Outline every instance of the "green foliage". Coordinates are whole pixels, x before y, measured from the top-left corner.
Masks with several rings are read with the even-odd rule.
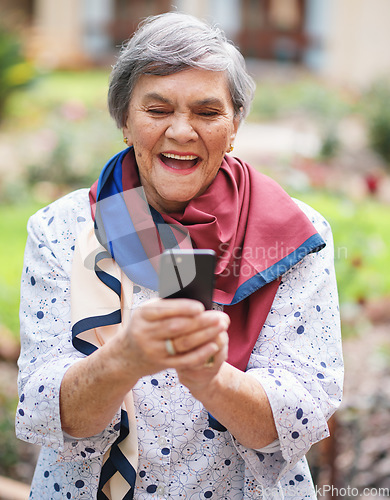
[[[349,113],[353,107],[353,103],[348,96],[344,96],[338,91],[324,85],[312,79],[307,78],[296,81],[279,83],[258,81],[257,88],[249,118],[253,121],[258,121],[284,118],[294,114],[305,113],[309,115],[315,119],[327,124],[336,122],[342,117]]]
[[[35,75],[35,71],[32,65],[26,61],[22,54],[21,45],[17,37],[0,24],[0,121],[3,117],[3,113],[5,104],[10,95],[16,90],[25,86],[33,80]]]
[[[368,128],[369,138],[371,148],[390,166],[390,84],[386,82],[377,82],[365,96],[363,102],[363,110],[365,114]]]
[[[1,264],[0,271],[0,325],[4,325],[8,329],[17,337],[19,329],[19,308],[20,278],[22,270],[24,249],[27,235],[26,229],[27,219],[43,205],[35,202],[31,202],[25,205],[12,205],[0,206],[0,260]]]
[[[355,104],[351,98],[311,78],[307,78],[296,81],[279,83],[258,82],[256,93],[249,119],[253,121],[274,120],[304,115],[310,118],[317,128],[319,132],[321,143],[319,154],[320,158],[326,160],[333,158],[339,152],[340,144],[337,134],[337,128],[341,119],[353,111]]]
[[[329,129],[322,137],[322,142],[319,153],[320,158],[326,160],[334,158],[340,149],[340,142],[337,135],[333,129]]]
[[[24,175],[10,180],[5,179],[1,184],[0,227],[0,322],[17,337],[19,328],[18,312],[19,306],[20,280],[23,264],[23,255],[26,238],[26,224],[29,216],[51,199],[59,196],[58,185],[62,187],[62,193],[78,187],[88,187],[96,178],[107,159],[124,147],[120,134],[108,114],[106,107],[106,98],[108,78],[107,72],[97,70],[86,72],[55,72],[42,76],[34,85],[14,93],[7,101],[7,119],[3,125],[3,135],[15,144],[14,155],[18,163],[17,167]],[[33,202],[32,188],[45,196],[45,200],[41,202]],[[18,136],[23,133],[23,148],[18,147]]]
[[[96,179],[107,159],[124,147],[112,122],[107,115],[95,110],[85,108],[81,103],[70,102],[48,116],[48,122],[45,129],[41,130],[36,136],[37,141],[34,146],[42,149],[40,155],[37,149],[26,162],[26,179],[29,184],[34,185],[41,182],[48,182],[58,186],[65,186],[67,191],[81,187],[90,186]],[[79,112],[81,117],[76,118],[68,117],[66,113]]]
[[[18,443],[15,434],[15,412],[17,404],[16,398],[11,398],[1,392],[0,393],[0,473],[3,474],[7,473],[9,469],[19,462],[18,447],[17,449]]]
[[[390,207],[372,199],[368,198],[358,203],[336,195],[323,192],[300,194],[298,197],[320,212],[329,222],[332,228],[335,246],[335,262],[339,293],[341,303],[354,303],[381,296],[390,293],[390,275],[386,272],[390,258]]]
[[[41,74],[35,84],[20,92],[16,92],[9,100],[7,108],[7,116],[18,125],[26,128],[42,126],[54,112],[59,111],[68,103],[80,103],[85,109],[107,114],[106,101],[108,86],[109,72],[96,69],[82,72],[70,71],[58,71]]]
[[[16,93],[8,102],[7,111],[7,131],[12,135],[14,130],[23,131],[25,147],[16,153],[24,172],[27,185],[35,185],[42,182],[64,187],[67,190],[88,186],[94,181],[107,159],[117,152],[124,148],[120,134],[108,113],[106,103],[108,76],[107,72],[96,70],[85,72],[54,72],[41,77],[37,83],[25,91]],[[12,187],[4,186],[3,197],[12,198]]]
[[[8,101],[6,130],[9,136],[23,132],[23,147],[19,150],[21,169],[28,173],[24,179],[34,184],[65,184],[68,190],[81,185],[89,186],[107,159],[122,148],[121,135],[108,115],[106,104],[108,73],[101,70],[81,73],[69,72],[56,72],[41,78],[35,85],[14,94]],[[390,208],[370,198],[357,203],[342,197],[325,192],[309,191],[296,196],[319,210],[331,223],[334,235],[336,250],[336,265],[341,303],[355,302],[390,293],[390,276],[386,271],[390,257]],[[251,119],[280,118],[292,113],[307,113],[320,121],[324,131],[323,156],[333,155],[337,146],[336,124],[338,119],[350,111],[355,111],[353,102],[347,97],[341,96],[331,89],[324,87],[316,88],[317,82],[308,80],[282,84],[260,84],[257,91]],[[27,190],[17,183],[7,187],[7,200],[20,200],[23,204],[0,206],[0,263],[0,322],[18,336],[18,320],[19,286],[26,235],[26,224],[28,217],[46,202],[38,203],[32,202]]]
[[[357,203],[342,197],[324,192],[309,192],[304,194],[300,193],[298,197],[312,206],[324,215],[332,226],[335,244],[335,262],[341,303],[353,303],[390,293],[390,275],[386,271],[390,257],[390,208],[370,199]],[[0,206],[0,229],[2,236],[0,250],[0,260],[3,264],[0,273],[0,324],[3,324],[18,336],[19,285],[22,268],[23,254],[26,236],[26,223],[29,216],[42,206],[36,203],[31,203],[23,206]]]

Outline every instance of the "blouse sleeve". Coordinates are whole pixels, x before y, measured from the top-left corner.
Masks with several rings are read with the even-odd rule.
[[[334,256],[332,236],[329,224],[315,210],[299,203],[326,242],[326,246],[322,251],[307,256],[284,275],[273,304],[251,356],[246,373],[257,379],[266,391],[272,410],[279,439],[263,450],[249,450],[235,441],[236,447],[257,479],[269,486],[273,485],[305,455],[313,444],[329,436],[327,421],[338,407],[342,399],[343,364],[337,288],[333,262]]]
[[[74,220],[76,229],[86,221],[85,217],[78,215],[77,204],[67,210],[67,204],[62,200],[38,212],[28,221],[28,233],[21,284],[20,324],[21,350],[18,362],[19,368],[18,382],[19,400],[16,416],[16,436],[25,441],[51,448],[57,451],[59,460],[82,460],[102,455],[117,437],[120,418],[120,411],[109,426],[100,435],[85,439],[75,439],[63,433],[61,426],[59,398],[62,379],[67,369],[85,356],[74,349],[71,338],[70,303],[70,274],[75,238],[71,229]]]

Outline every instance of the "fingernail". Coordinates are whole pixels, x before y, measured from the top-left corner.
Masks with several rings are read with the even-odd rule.
[[[195,311],[196,313],[200,313],[204,311],[205,309],[204,305],[201,302],[197,301],[196,302],[194,305]]]

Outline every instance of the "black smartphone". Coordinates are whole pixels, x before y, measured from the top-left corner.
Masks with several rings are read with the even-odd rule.
[[[165,251],[161,256],[159,275],[159,296],[162,298],[189,298],[197,300],[203,303],[206,309],[212,309],[212,299],[214,287],[214,274],[216,258],[216,253],[212,250],[194,249],[188,250],[173,249]]]

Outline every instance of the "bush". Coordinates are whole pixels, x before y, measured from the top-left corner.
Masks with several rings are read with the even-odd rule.
[[[258,82],[252,108],[249,119],[253,121],[276,120],[297,116],[302,117],[316,125],[321,143],[319,154],[320,158],[326,160],[333,158],[339,151],[341,145],[338,135],[338,126],[341,120],[353,111],[354,104],[350,96],[343,93],[311,78],[281,83]]]
[[[17,403],[16,398],[12,399],[0,393],[1,408],[0,413],[0,472],[3,474],[8,474],[10,469],[16,465],[18,461],[17,443],[14,431],[15,411]]]
[[[7,100],[13,92],[25,86],[34,79],[35,73],[33,66],[26,61],[22,53],[21,44],[16,35],[9,32],[5,27],[0,25],[0,122],[4,114],[4,107]]]
[[[365,97],[363,105],[367,123],[370,146],[390,167],[390,164],[390,84],[386,82],[377,82],[370,90]]]

